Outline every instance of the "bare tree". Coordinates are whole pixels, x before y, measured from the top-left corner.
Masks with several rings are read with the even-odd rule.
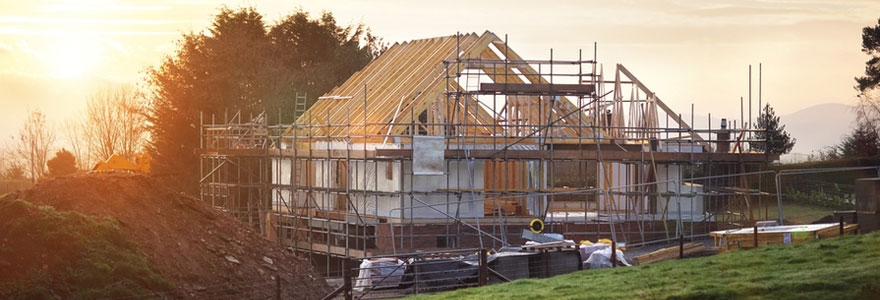
[[[7,167],[7,165],[9,165],[12,163],[11,158],[7,153],[5,148],[0,148],[0,178],[2,178],[5,171]]]
[[[880,127],[880,88],[872,88],[859,92],[856,109],[857,124],[869,124],[876,132]]]
[[[88,170],[92,165],[92,158],[90,154],[88,145],[84,135],[83,125],[82,121],[72,119],[64,121],[64,134],[71,152],[75,156],[78,170]]]
[[[46,164],[50,150],[55,140],[55,133],[46,122],[45,115],[38,110],[27,113],[29,114],[24,125],[20,130],[16,140],[16,146],[15,151],[17,155],[23,162],[26,170],[32,181],[35,182],[41,178],[46,174]]]
[[[142,94],[133,87],[127,86],[109,87],[99,91],[89,98],[87,104],[86,117],[81,128],[83,138],[88,147],[80,151],[88,152],[94,161],[103,160],[112,155],[117,154],[132,160],[138,152],[142,151],[145,144],[147,133],[146,129],[147,121],[144,113],[145,109],[145,102]]]

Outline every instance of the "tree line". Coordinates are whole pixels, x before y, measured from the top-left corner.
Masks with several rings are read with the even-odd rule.
[[[308,107],[320,96],[342,82],[386,49],[381,39],[377,37],[363,24],[339,25],[331,13],[325,12],[316,17],[300,9],[270,24],[253,7],[235,9],[221,7],[206,30],[184,33],[176,44],[176,49],[157,65],[149,68],[142,82],[135,86],[113,86],[97,91],[88,99],[86,111],[80,118],[64,122],[60,129],[47,122],[45,115],[38,111],[29,112],[25,123],[0,156],[0,178],[27,178],[33,180],[89,169],[97,162],[116,154],[131,159],[141,151],[152,155],[152,170],[183,190],[195,192],[198,181],[198,158],[200,115],[222,115],[226,112],[241,111],[243,115],[265,111],[280,112],[280,118],[271,119],[273,123],[293,123],[295,95],[306,95]],[[55,148],[58,132],[62,133],[67,145],[61,149]]]
[[[121,85],[102,88],[87,99],[84,114],[77,118],[66,120],[60,128],[48,122],[45,115],[39,110],[29,112],[25,121],[18,133],[11,138],[12,142],[9,153],[0,153],[0,178],[15,180],[29,179],[33,182],[46,177],[55,177],[74,173],[80,170],[89,170],[95,163],[115,154],[132,160],[148,143],[146,103],[142,93],[138,92],[133,86]],[[54,146],[59,136],[59,131],[66,140],[65,147],[53,152]]]

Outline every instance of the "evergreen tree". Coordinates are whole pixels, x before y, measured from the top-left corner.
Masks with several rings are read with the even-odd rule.
[[[857,84],[856,89],[861,92],[862,92],[880,85],[880,19],[878,19],[878,25],[865,27],[862,30],[862,52],[870,56],[870,60],[866,61],[865,76],[855,78]]]
[[[77,172],[76,163],[76,159],[74,155],[70,152],[62,148],[62,150],[56,152],[54,157],[47,162],[49,173],[49,177],[56,177],[71,174]]]
[[[878,24],[873,26],[864,27],[862,30],[862,52],[869,56],[865,68],[865,76],[854,78],[857,84],[855,88],[858,92],[858,100],[856,108],[857,121],[860,127],[866,124],[873,127],[875,131],[880,129],[880,89],[876,88],[880,85],[880,19],[878,19]]]
[[[175,53],[163,60],[161,64],[148,72],[148,84],[152,87],[151,104],[149,115],[151,144],[149,145],[154,173],[164,174],[184,190],[195,192],[199,176],[198,158],[200,113],[209,121],[214,114],[221,123],[227,111],[230,116],[238,110],[246,118],[267,109],[271,116],[277,116],[277,109],[282,109],[284,123],[293,122],[294,92],[306,92],[312,101],[339,84],[365,65],[379,52],[378,41],[362,26],[339,27],[331,14],[325,13],[320,19],[314,20],[305,12],[297,11],[273,26],[267,25],[262,16],[252,8],[234,9],[222,8],[216,16],[207,33],[189,33],[184,35]],[[269,118],[272,123],[280,121],[276,118]]]
[[[880,137],[874,127],[864,123],[860,123],[850,135],[846,136],[837,148],[838,156],[844,158],[869,157],[880,155]]]
[[[780,123],[780,118],[776,116],[773,108],[768,105],[764,106],[764,113],[758,118],[757,128],[761,130],[754,135],[759,141],[749,143],[752,150],[774,154],[784,154],[790,152],[797,140],[793,138],[785,131],[785,125]]]

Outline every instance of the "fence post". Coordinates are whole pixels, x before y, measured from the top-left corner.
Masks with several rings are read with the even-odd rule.
[[[487,253],[486,249],[480,249],[479,258],[479,285],[482,286],[487,285],[488,281],[488,272],[487,257]]]
[[[757,225],[758,224],[754,225],[754,235],[753,233],[754,241],[754,247],[757,248],[758,246],[758,229]]]
[[[342,260],[342,265],[343,287],[343,294],[345,300],[352,300],[352,289],[351,262],[351,258],[345,256]]]
[[[280,278],[280,274],[276,274],[275,279],[275,298],[276,300],[280,300],[281,298]]]
[[[684,243],[684,239],[683,234],[680,234],[679,237],[679,259],[683,259],[684,257],[684,247],[683,249]]]
[[[840,236],[843,236],[844,234],[844,217],[841,215],[839,218],[839,230]]]
[[[858,224],[858,211],[854,211],[853,216],[853,224]],[[854,234],[859,234],[859,228],[857,227],[854,232]]]
[[[549,278],[550,276],[550,266],[549,262],[550,258],[550,254],[548,249],[543,249],[543,256],[544,268],[545,278]]]
[[[611,266],[612,268],[616,267],[617,262],[616,264],[617,259],[616,254],[616,243],[613,239],[611,242]]]

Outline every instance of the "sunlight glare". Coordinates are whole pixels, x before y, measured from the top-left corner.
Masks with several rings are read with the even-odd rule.
[[[48,73],[54,77],[63,78],[79,78],[93,70],[99,62],[102,55],[102,48],[100,40],[81,36],[71,35],[55,39],[48,44],[44,57]]]

